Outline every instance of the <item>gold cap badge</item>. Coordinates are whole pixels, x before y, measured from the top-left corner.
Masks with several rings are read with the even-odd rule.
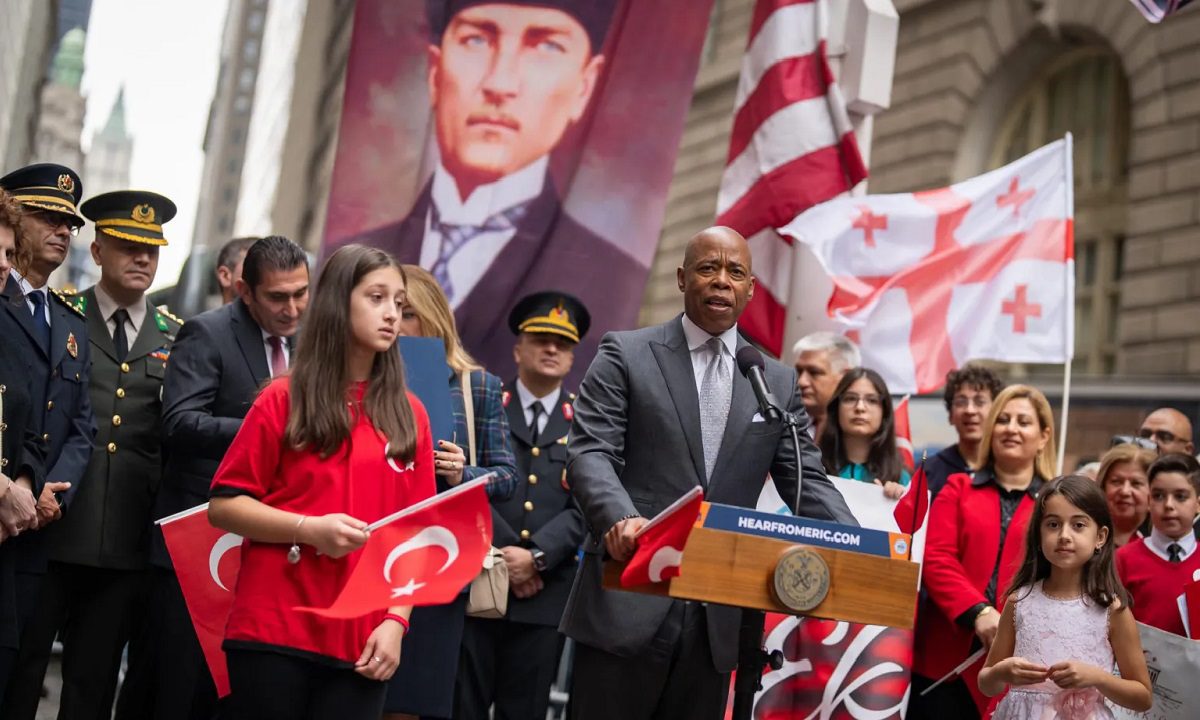
[[[153,207],[149,203],[145,203],[134,206],[131,216],[133,220],[143,223],[154,223],[155,219],[155,212]]]
[[[75,183],[73,179],[69,174],[63,173],[58,176],[57,183],[58,189],[66,193],[73,193],[75,189]]]

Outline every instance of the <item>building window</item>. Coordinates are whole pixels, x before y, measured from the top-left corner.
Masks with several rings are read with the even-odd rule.
[[[708,24],[705,33],[704,41],[701,53],[701,64],[708,64],[714,60],[716,53],[716,45],[718,30],[722,13],[723,0],[713,0],[713,3]]]
[[[1129,104],[1127,83],[1118,58],[1108,48],[1088,47],[1070,51],[1048,65],[1029,84],[1010,109],[993,148],[990,168],[1001,166],[1069,133],[1073,133],[1074,169],[1076,293],[1074,371],[1104,376],[1115,371],[1116,332],[1128,186]]]

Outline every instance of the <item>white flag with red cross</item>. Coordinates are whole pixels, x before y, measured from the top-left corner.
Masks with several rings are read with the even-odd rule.
[[[893,393],[925,393],[942,386],[946,372],[974,358],[1013,362],[1066,363],[1073,354],[1074,289],[1071,142],[1070,135],[1001,168],[940,190],[838,199],[809,209],[780,231],[809,246],[834,285],[826,309],[831,320],[862,347],[863,365],[880,371]]]

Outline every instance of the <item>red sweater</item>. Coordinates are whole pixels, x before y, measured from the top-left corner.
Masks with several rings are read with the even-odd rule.
[[[1195,551],[1180,563],[1172,563],[1153,552],[1146,544],[1145,539],[1141,538],[1118,549],[1116,556],[1116,564],[1119,577],[1132,596],[1134,618],[1143,623],[1182,636],[1186,635],[1176,600],[1183,592],[1184,585],[1191,581],[1194,572],[1200,568],[1200,550]]]
[[[370,523],[433,495],[435,490],[431,436],[426,412],[418,399],[410,393],[408,397],[417,424],[417,450],[412,465],[388,460],[385,451],[386,441],[363,414],[354,415],[349,442],[325,460],[312,451],[287,449],[281,441],[288,414],[290,393],[287,377],[273,380],[255,400],[211,484],[215,494],[246,493],[275,508],[312,516],[341,512]],[[286,561],[289,544],[248,541],[243,544],[241,565],[225,636],[225,647],[260,647],[287,648],[296,653],[349,667],[361,653],[369,635],[383,619],[384,610],[351,620],[332,620],[294,610],[295,606],[325,607],[331,604],[361,556],[361,549],[338,559],[317,555],[312,547],[302,546],[302,560],[294,566]],[[366,384],[360,383],[355,389],[360,399]]]

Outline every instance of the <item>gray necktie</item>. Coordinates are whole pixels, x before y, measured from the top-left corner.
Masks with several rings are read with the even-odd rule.
[[[714,337],[705,343],[711,354],[701,384],[700,403],[702,439],[707,479],[711,480],[711,476],[720,450],[731,400],[732,385],[730,363],[724,352],[720,338]]]

